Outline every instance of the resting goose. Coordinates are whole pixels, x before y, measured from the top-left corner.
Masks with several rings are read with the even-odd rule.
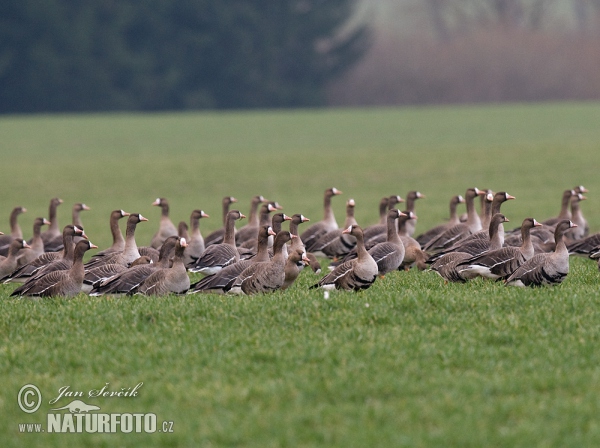
[[[82,240],[75,245],[74,256],[74,260],[72,266],[67,270],[54,271],[24,285],[26,288],[19,288],[12,293],[11,296],[50,297],[58,296],[67,297],[73,297],[80,293],[83,284],[84,274],[83,258],[86,251],[98,247],[87,240]]]
[[[419,199],[425,198],[425,195],[424,195],[418,191],[410,191],[406,197],[406,205],[405,209],[409,212],[415,212],[415,201]],[[416,228],[416,221],[408,219],[406,223],[406,231],[408,236],[413,236]]]
[[[535,255],[523,264],[505,280],[505,285],[518,286],[550,286],[559,284],[567,277],[569,270],[569,256],[564,239],[564,233],[569,229],[578,226],[569,220],[563,220],[556,225],[555,234],[555,239],[556,247],[554,252],[550,253],[544,253]]]
[[[405,202],[399,195],[390,195],[386,202],[387,206],[387,210],[384,210],[382,220],[380,214],[380,223],[366,227],[363,231],[364,238],[366,247],[369,248],[378,243],[384,241],[387,233],[387,228],[386,224],[387,220],[387,211],[395,208],[397,204]],[[370,241],[374,238],[374,242]],[[380,205],[383,203],[383,199]]]
[[[158,249],[168,237],[178,235],[177,229],[169,217],[169,201],[165,198],[157,198],[152,204],[152,206],[157,206],[161,208],[161,216],[158,231],[154,235],[149,246],[155,249]]]
[[[130,291],[128,295],[137,294],[152,296],[163,296],[169,294],[183,294],[190,288],[190,280],[185,266],[183,261],[185,248],[187,247],[187,241],[183,238],[177,237],[172,266],[168,268],[160,268],[156,270],[140,284]]]
[[[59,198],[54,198],[50,200],[49,211],[49,218],[50,223],[49,227],[46,231],[42,232],[41,236],[45,246],[45,252],[53,252],[62,250],[61,244],[62,246],[61,232],[58,224],[57,213],[57,207],[64,202]]]
[[[284,278],[284,282],[280,289],[285,290],[290,287],[297,278],[299,276],[300,272],[304,266],[310,263],[310,261],[306,256],[306,252],[302,249],[296,249],[290,252],[285,264],[284,271],[285,275]]]
[[[0,235],[0,256],[7,256],[12,242],[14,239],[21,238],[22,240],[23,236],[22,231],[18,223],[18,215],[27,211],[25,207],[14,207],[11,213],[9,221],[10,225],[11,231],[10,235]]]
[[[506,279],[521,265],[534,256],[534,248],[531,240],[530,231],[531,229],[542,225],[533,218],[527,218],[522,222],[521,231],[522,243],[520,247],[513,247],[511,246],[489,251],[459,263],[458,269],[463,277],[470,278],[477,276],[493,279]]]
[[[200,219],[205,218],[209,218],[209,215],[202,210],[196,209],[191,214],[190,218],[191,236],[185,240],[189,243],[188,244],[184,252],[184,263],[186,266],[196,261],[201,256],[205,249],[204,240],[200,231]],[[180,235],[178,236],[182,237],[184,236]]]
[[[460,223],[459,217],[457,213],[457,208],[458,204],[464,203],[465,201],[462,195],[456,195],[451,198],[450,203],[450,216],[449,220],[445,223],[434,227],[422,234],[415,239],[420,243],[423,248],[426,244],[434,238],[438,236],[447,229]]]
[[[237,202],[237,199],[231,196],[227,196],[222,199],[222,217],[223,227],[212,232],[204,239],[205,247],[215,244],[219,244],[223,242],[225,232],[227,217],[231,204]],[[235,228],[234,231],[235,234]]]
[[[357,258],[346,261],[336,267],[316,284],[310,289],[320,287],[326,290],[340,289],[357,291],[369,288],[376,279],[379,269],[375,261],[365,248],[363,230],[357,225],[353,225],[344,230],[345,233],[352,234],[357,239]]]
[[[213,244],[207,247],[202,255],[192,264],[187,267],[190,272],[199,272],[208,275],[215,274],[225,267],[240,260],[240,255],[235,243],[235,221],[246,217],[237,210],[233,210],[228,213],[226,221],[226,227],[223,242],[219,244]]]
[[[331,197],[342,194],[342,192],[334,187],[325,190],[324,196],[324,216],[322,220],[308,227],[300,236],[306,248],[307,252],[311,252],[313,246],[323,234],[338,228],[333,211],[331,207]]]
[[[258,195],[253,197],[251,201],[247,224],[241,227],[236,233],[235,241],[237,246],[239,246],[249,240],[255,241],[257,233],[261,224],[259,219],[258,210],[261,203],[270,202],[261,195]]]
[[[285,268],[286,260],[283,251],[285,244],[295,237],[288,231],[282,231],[277,234],[273,247],[274,251],[273,257],[269,261],[254,263],[245,269],[233,280],[227,285],[226,290],[233,293],[239,293],[240,289],[245,295],[274,292],[282,287],[285,281]]]
[[[131,269],[137,266],[153,264],[152,260],[146,256],[142,256],[133,262],[129,268],[121,264],[110,263],[101,265],[86,271],[85,274],[82,287],[82,291],[88,294],[92,292],[94,284],[99,284],[99,283]]]
[[[397,226],[397,219],[402,216],[408,217],[405,213],[401,212],[396,209],[391,209],[387,215],[387,241],[382,243],[377,244],[368,251],[378,265],[378,275],[382,277],[388,273],[397,270],[403,262],[405,251],[404,245],[398,233]]]
[[[600,246],[600,233],[596,233],[583,239],[569,242],[567,246],[570,255],[579,255],[590,256],[598,251],[598,249]]]
[[[30,249],[30,245],[25,241],[21,238],[15,238],[11,243],[8,253],[6,257],[1,257],[0,262],[0,279],[12,273],[17,267],[17,258],[20,251],[24,249]]]
[[[20,267],[24,265],[29,263],[44,253],[44,244],[41,238],[41,227],[44,225],[48,225],[51,223],[44,218],[39,217],[34,220],[33,229],[33,237],[30,244],[31,249],[20,254],[17,259],[17,266]]]
[[[335,229],[324,234],[316,241],[312,248],[311,253],[318,257],[318,256],[336,259],[342,258],[352,250],[356,244],[356,239],[351,235],[342,233],[341,229]],[[343,229],[348,228],[349,226],[358,224],[355,218],[355,203],[354,199],[349,199],[346,204],[346,216]]]
[[[462,276],[457,268],[460,263],[471,258],[471,254],[460,252],[452,252],[444,255],[431,264],[430,269],[436,273],[445,280],[445,283],[452,282],[459,282],[464,283],[467,279]]]

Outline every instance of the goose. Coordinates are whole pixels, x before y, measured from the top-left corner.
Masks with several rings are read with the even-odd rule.
[[[288,231],[282,231],[277,234],[273,247],[274,251],[273,257],[269,261],[254,263],[245,269],[234,279],[227,285],[226,290],[232,293],[239,293],[239,290],[247,295],[273,292],[282,287],[285,281],[285,270],[286,260],[284,256],[283,249],[287,242],[296,237]]]
[[[12,273],[17,267],[17,258],[20,251],[24,249],[30,249],[31,247],[28,243],[21,238],[15,238],[11,243],[7,256],[0,259],[0,279]]]
[[[453,252],[443,255],[430,265],[430,270],[437,273],[441,277],[444,279],[445,283],[452,282],[459,282],[463,283],[468,280],[464,277],[463,277],[457,268],[460,263],[471,258],[470,254],[462,252]]]
[[[80,212],[92,210],[90,207],[83,203],[74,203],[72,210],[72,224],[80,228],[84,228],[83,227],[82,221],[80,216]],[[73,242],[75,244],[81,240],[82,238],[76,235]]]
[[[368,251],[377,264],[379,277],[381,277],[390,272],[397,270],[403,262],[405,251],[404,245],[398,233],[397,226],[397,219],[402,216],[406,216],[406,214],[395,209],[391,209],[387,215],[387,241],[382,243],[377,244]]]
[[[292,220],[293,219],[284,213],[280,212],[272,215],[271,221],[271,226],[273,231],[276,235],[272,235],[268,238],[269,243],[274,239],[278,233],[282,231],[282,226],[283,222]],[[285,244],[282,251],[286,260],[288,256],[288,248]],[[271,258],[274,254],[272,244],[269,244],[270,255]],[[254,248],[255,250],[257,245],[255,242]],[[292,238],[292,240],[296,238]]]
[[[342,230],[336,229],[323,234],[313,246],[311,252],[316,256],[331,258],[335,259],[342,258],[352,250],[356,244],[356,239],[351,235],[342,233]],[[344,224],[344,228],[348,228],[349,226],[358,224],[355,218],[355,203],[354,199],[349,199],[346,204],[346,216]]]
[[[27,210],[26,208],[20,206],[13,208],[9,220],[11,231],[10,235],[0,235],[0,256],[7,256],[12,242],[14,239],[21,238],[22,240],[23,236],[22,231],[18,223],[18,217],[21,213],[25,213]]]
[[[428,267],[426,263],[429,259],[429,255],[421,249],[420,244],[415,239],[408,235],[406,228],[406,223],[411,220],[414,221],[418,219],[417,215],[407,210],[402,212],[404,216],[400,215],[397,220],[398,228],[398,233],[401,241],[405,248],[404,257],[398,270],[409,270],[411,266],[415,265],[420,270],[424,270]]]
[[[571,197],[571,221],[578,226],[568,230],[565,234],[566,240],[581,240],[589,235],[589,225],[582,212],[580,206],[580,202],[588,198],[581,193],[577,193]]]
[[[306,256],[306,252],[302,249],[296,249],[290,252],[285,264],[284,271],[284,282],[280,289],[285,290],[289,288],[292,285],[299,275],[302,268],[310,263],[310,261]]]
[[[485,195],[480,195],[481,201],[481,210],[480,217],[482,226],[482,230],[480,232],[485,231],[485,229],[488,229],[491,219],[492,215],[492,205],[494,197],[493,191],[488,189]]]
[[[65,297],[71,297],[75,296],[81,292],[85,271],[84,273],[83,259],[85,252],[98,247],[87,240],[82,240],[77,243],[74,252],[74,258],[72,266],[67,270],[54,271],[22,286],[28,286],[24,289],[18,288],[10,296],[50,297],[58,296]]]
[[[465,194],[465,202],[467,210],[467,221],[448,228],[437,237],[433,239],[423,247],[423,250],[430,252],[437,252],[449,247],[471,234],[478,232],[481,228],[481,220],[475,209],[474,198],[485,193],[477,188],[469,188]]]
[[[215,244],[219,244],[223,242],[226,226],[227,217],[231,204],[238,202],[237,199],[232,196],[227,196],[222,199],[222,215],[223,227],[212,232],[204,239],[205,247]]]
[[[567,219],[561,221],[556,225],[555,234],[555,239],[556,247],[554,252],[548,253],[537,254],[523,264],[505,280],[505,285],[518,286],[550,286],[560,284],[567,277],[569,270],[569,255],[565,244],[564,237],[565,232],[571,228],[578,226]]]
[[[316,284],[310,287],[311,289],[320,287],[326,290],[340,289],[357,291],[369,288],[376,279],[379,269],[375,261],[365,248],[363,231],[359,225],[352,225],[343,231],[356,237],[357,243],[357,258],[346,261],[336,267]]]
[[[363,231],[365,242],[367,248],[371,247],[379,242],[384,242],[387,234],[387,228],[386,224],[387,220],[387,211],[395,208],[398,203],[404,203],[405,201],[398,195],[392,195],[387,198],[386,205],[387,203],[387,209],[383,211],[383,216],[381,216],[381,208],[380,210],[380,221],[378,224],[367,226]],[[370,241],[375,238],[375,243]],[[379,203],[381,207],[383,200]]]
[[[166,239],[171,236],[177,236],[177,229],[169,217],[169,201],[165,198],[157,198],[152,204],[152,206],[157,206],[161,208],[161,216],[158,230],[152,238],[150,245],[153,249],[158,249]]]
[[[46,266],[55,262],[59,262],[63,260],[68,260],[68,262],[73,259],[73,249],[74,251],[73,238],[76,236],[81,236],[85,235],[84,230],[72,225],[66,225],[63,230],[63,250],[60,252],[45,252],[30,262],[18,268],[11,274],[0,279],[4,283],[14,282],[21,283],[25,282],[37,274]]]
[[[270,214],[275,211],[279,210],[279,204],[274,202],[270,202],[262,205],[260,209],[259,216],[259,226],[254,229],[254,234],[251,239],[247,239],[240,244],[239,243],[239,248],[250,249],[250,255],[256,248],[256,236],[259,228],[263,226],[272,224],[272,219]],[[273,239],[272,236],[269,240],[269,247],[273,246]]]
[[[240,260],[240,255],[235,243],[235,221],[247,217],[237,210],[233,210],[227,213],[225,235],[222,243],[218,244],[213,244],[207,247],[202,255],[193,264],[186,266],[190,272],[199,272],[208,275],[217,273],[223,268]]]
[[[141,222],[146,222],[149,220],[138,213],[133,213],[128,216],[127,223],[125,241],[125,245],[122,252],[109,255],[100,258],[92,259],[85,264],[85,269],[90,269],[106,263],[114,263],[128,266],[141,256],[136,242],[135,235],[137,225]]]
[[[196,261],[201,256],[205,249],[204,240],[200,231],[200,219],[211,217],[201,209],[197,209],[192,211],[190,218],[190,222],[191,234],[190,238],[185,238],[188,244],[184,252],[184,263],[186,266]]]
[[[190,288],[190,280],[184,262],[184,252],[188,242],[183,238],[177,237],[172,266],[168,268],[159,268],[141,283],[129,292],[128,295],[137,294],[152,296],[163,296],[169,294],[183,294]]]
[[[300,236],[308,252],[312,252],[312,247],[321,236],[329,231],[337,229],[338,227],[331,205],[331,201],[332,197],[342,194],[342,192],[334,187],[325,190],[324,196],[324,216],[322,220],[313,224],[306,229]]]
[[[576,255],[591,256],[592,254],[597,252],[600,247],[600,233],[596,233],[585,238],[580,240],[570,241],[567,245],[568,250],[570,255]]]
[[[153,262],[148,256],[142,256],[133,262],[129,268],[121,264],[111,263],[101,265],[86,271],[84,277],[82,288],[82,292],[88,294],[92,292],[94,284],[104,281],[126,271],[130,270],[136,266],[153,264]]]
[[[225,267],[217,273],[204,277],[199,281],[191,285],[188,294],[201,293],[224,293],[228,284],[234,279],[240,275],[243,270],[255,263],[260,262],[266,262],[270,260],[268,249],[268,242],[269,236],[275,236],[276,234],[270,225],[265,225],[259,228],[258,233],[257,253],[253,258],[238,261],[238,262]]]
[[[423,248],[427,243],[447,229],[460,223],[459,217],[457,213],[457,206],[465,201],[462,195],[456,195],[451,198],[450,203],[450,216],[449,220],[445,223],[436,226],[430,229],[416,238],[416,240],[420,243]]]
[[[298,248],[305,250],[305,246],[302,240],[298,234],[298,226],[303,223],[310,222],[310,219],[301,214],[293,214],[289,225],[289,229],[290,233],[296,236],[297,238],[292,239],[290,245],[290,249],[294,250]]]
[[[131,214],[121,209],[117,209],[112,211],[110,215],[109,222],[110,229],[113,241],[112,245],[108,248],[98,252],[94,254],[90,259],[93,260],[104,256],[122,252],[125,247],[125,240],[119,226],[119,220],[130,215]]]
[[[129,293],[137,286],[152,274],[157,269],[171,267],[171,259],[179,237],[175,236],[168,237],[161,247],[159,259],[156,263],[147,257],[141,257],[137,260],[127,269],[110,277],[100,280],[92,284],[92,288],[89,292],[90,296],[99,296],[104,295],[121,296]],[[143,263],[139,260],[145,258],[151,261],[148,263]]]
[[[260,223],[258,211],[260,204],[270,202],[261,195],[257,195],[252,198],[251,201],[247,224],[241,227],[236,233],[236,245],[239,246],[249,240],[255,241],[256,235],[261,224]]]
[[[17,267],[20,267],[24,265],[29,263],[44,253],[44,244],[41,238],[41,227],[44,225],[48,225],[51,223],[42,217],[39,217],[34,220],[33,229],[33,237],[30,244],[30,250],[25,251],[20,254],[17,259]]]
[[[50,202],[48,219],[51,223],[46,231],[42,232],[41,236],[45,247],[45,252],[53,252],[62,250],[61,243],[62,245],[61,234],[57,217],[57,207],[64,202],[59,198],[53,198]],[[58,247],[54,246],[58,243]]]
[[[188,225],[185,221],[181,221],[178,223],[177,230],[177,236],[181,237],[186,239],[186,241],[189,241],[189,229]]]
[[[569,209],[569,205],[572,195],[573,197],[576,193],[574,189],[568,189],[563,191],[560,210],[558,216],[542,221],[541,223],[546,226],[555,226],[559,222],[566,219],[571,219],[571,213]]]
[[[488,251],[480,255],[470,258],[459,263],[457,268],[463,277],[468,278],[479,276],[496,280],[508,278],[519,266],[534,256],[534,247],[531,240],[530,231],[531,229],[542,225],[533,218],[525,218],[521,227],[522,243],[520,247],[514,247],[510,246]]]
[[[515,197],[504,191],[493,194],[489,192],[486,198],[486,207],[490,210],[485,212],[490,214],[485,218],[486,226],[479,231],[473,234],[468,236],[456,244],[459,245],[470,240],[479,238],[485,240],[489,239],[489,226],[494,215],[501,213],[501,207],[504,202],[515,199]],[[504,242],[505,236],[504,225],[499,225],[498,230],[499,238]],[[448,250],[452,250],[452,246],[451,248]],[[491,197],[491,203],[490,200],[490,195]]]
[[[415,209],[415,202],[416,200],[425,198],[425,195],[424,195],[418,191],[410,191],[406,197],[406,208],[405,206],[406,211],[414,213]],[[408,219],[405,225],[406,229],[407,235],[412,237],[414,235],[416,227],[416,221]]]

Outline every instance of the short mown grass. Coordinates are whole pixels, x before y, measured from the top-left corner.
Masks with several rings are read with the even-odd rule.
[[[7,297],[15,286],[0,286],[0,370],[3,380],[0,399],[2,446],[391,446],[597,446],[600,442],[600,350],[600,272],[593,261],[574,257],[566,282],[556,288],[520,289],[482,280],[447,285],[433,272],[394,272],[363,293],[333,292],[327,301],[321,291],[307,289],[319,278],[306,270],[289,291],[251,297],[193,296],[51,299],[35,302]],[[220,197],[234,194],[246,213],[251,195],[262,194],[280,202],[288,214],[303,213],[315,220],[320,219],[323,189],[333,185],[345,192],[333,205],[340,224],[346,198],[355,197],[359,224],[375,222],[379,197],[416,188],[428,196],[417,204],[420,231],[443,220],[449,198],[471,186],[504,190],[518,197],[502,208],[516,227],[526,215],[542,219],[557,213],[562,190],[582,183],[590,189],[589,200],[581,204],[594,232],[600,229],[598,165],[600,106],[594,103],[443,108],[194,114],[3,117],[0,122],[4,171],[2,205],[6,219],[13,205],[24,205],[30,210],[19,219],[27,236],[35,216],[46,216],[48,199],[57,195],[66,200],[59,210],[60,222],[68,223],[70,204],[81,200],[93,208],[82,216],[89,238],[101,247],[109,245],[108,213],[116,208],[142,213],[151,220],[139,226],[138,242],[146,245],[156,228],[160,212],[149,205],[158,195],[170,198],[173,221],[188,219],[192,208],[202,208],[212,216],[201,224],[206,233],[220,225]],[[156,413],[159,422],[174,421],[173,433],[135,434],[21,434],[18,423],[45,423],[50,409],[70,403],[66,397],[54,405],[48,403],[63,385],[84,392],[108,385],[112,391],[144,382],[136,398],[81,398],[106,413]],[[38,412],[29,415],[18,409],[17,393],[24,384],[37,384],[44,399]]]

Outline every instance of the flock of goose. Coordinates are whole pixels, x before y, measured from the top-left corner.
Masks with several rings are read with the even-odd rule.
[[[82,292],[92,295],[150,295],[212,293],[252,294],[269,292],[290,287],[306,265],[317,274],[322,270],[318,259],[330,258],[329,272],[310,288],[354,290],[366,289],[390,272],[414,268],[436,272],[447,282],[465,282],[477,277],[483,277],[518,286],[554,285],[563,281],[569,272],[569,254],[585,255],[600,261],[600,234],[589,235],[589,228],[580,208],[586,188],[580,186],[563,191],[559,216],[541,222],[527,217],[519,228],[505,232],[503,224],[509,221],[500,211],[502,203],[515,198],[508,193],[468,188],[464,196],[458,195],[451,198],[449,220],[415,237],[415,202],[425,195],[411,190],[404,200],[398,195],[381,198],[379,223],[361,228],[354,217],[355,202],[351,199],[346,202],[346,215],[343,227],[339,228],[331,206],[332,198],[343,193],[335,188],[326,189],[324,196],[324,215],[322,220],[311,224],[300,234],[298,226],[310,220],[301,214],[289,216],[282,212],[278,203],[268,201],[262,196],[252,197],[247,223],[236,229],[236,222],[247,217],[238,210],[229,210],[237,199],[225,196],[222,202],[223,227],[205,237],[201,235],[199,221],[209,216],[202,210],[193,210],[189,226],[182,221],[177,228],[169,218],[169,202],[162,197],[151,204],[162,209],[159,228],[148,246],[140,247],[136,244],[135,233],[137,225],[148,220],[140,214],[114,210],[109,221],[114,244],[94,254],[88,262],[83,261],[86,251],[98,248],[88,240],[79,216],[80,212],[89,209],[85,204],[74,204],[72,222],[60,231],[56,211],[62,200],[55,198],[50,201],[49,218],[35,218],[31,240],[25,241],[16,218],[27,209],[15,206],[10,216],[10,234],[0,236],[0,281],[21,283],[10,295],[33,297],[74,296]],[[198,282],[191,283],[188,271],[205,274]],[[121,232],[118,221],[127,217],[125,237]],[[466,214],[460,216],[456,208],[463,202],[466,206]],[[281,229],[284,221],[289,221],[289,231]],[[481,203],[479,214],[475,203],[478,196]]]

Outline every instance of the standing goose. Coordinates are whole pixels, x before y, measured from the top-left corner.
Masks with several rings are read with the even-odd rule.
[[[77,243],[74,252],[74,260],[70,269],[50,272],[46,275],[41,277],[34,282],[33,281],[26,284],[27,288],[19,291],[20,287],[12,293],[11,296],[50,297],[58,296],[65,297],[73,297],[80,293],[82,288],[85,271],[84,272],[83,259],[84,255],[87,250],[96,248],[98,247],[87,240],[83,240]]]
[[[259,207],[261,203],[269,202],[261,194],[253,197],[251,201],[247,224],[241,227],[236,233],[235,241],[238,247],[248,240],[254,241],[260,226],[260,222],[258,212]]]
[[[563,192],[561,200],[561,205],[559,215],[553,218],[550,218],[542,222],[543,225],[550,226],[555,226],[559,222],[566,219],[571,219],[571,213],[569,209],[569,204],[571,197],[577,194],[575,190],[569,189]]]
[[[44,253],[44,244],[41,238],[41,227],[44,225],[48,225],[51,223],[44,218],[39,217],[34,220],[33,229],[33,237],[30,244],[31,249],[20,254],[17,259],[17,266],[20,267],[24,265],[29,263]]]
[[[486,278],[495,279],[506,279],[521,265],[534,256],[534,248],[530,234],[531,229],[542,225],[533,218],[527,218],[522,222],[521,231],[522,243],[520,247],[516,247],[510,246],[486,252],[482,254],[463,261],[458,265],[458,269],[465,278],[471,278],[478,275]]]
[[[404,203],[405,201],[398,195],[391,195],[386,202],[387,206],[387,210],[384,210],[382,217],[380,213],[380,223],[373,225],[367,226],[363,231],[366,248],[372,247],[373,245],[384,241],[387,234],[387,211],[395,208],[398,203]],[[380,206],[383,202],[383,199],[380,203]]]
[[[356,237],[357,243],[357,258],[346,261],[339,265],[331,272],[324,277],[316,284],[310,289],[320,287],[326,290],[338,289],[359,291],[370,287],[376,279],[379,269],[375,261],[365,248],[363,230],[357,225],[353,225],[343,231]]]
[[[61,244],[62,244],[61,233],[58,223],[57,214],[57,207],[64,202],[59,198],[54,198],[50,200],[49,211],[49,218],[50,223],[49,227],[46,231],[42,232],[41,236],[45,246],[45,252],[54,252],[62,249]]]
[[[185,248],[187,247],[187,241],[183,238],[177,237],[172,267],[166,268],[158,269],[140,284],[132,290],[129,294],[139,294],[151,296],[163,296],[169,294],[183,294],[190,288],[190,280],[185,266],[183,261]]]
[[[506,280],[504,284],[514,286],[550,286],[559,284],[567,277],[569,270],[569,256],[564,239],[564,233],[569,229],[578,226],[569,220],[563,220],[556,225],[555,234],[555,239],[556,247],[554,252],[537,254],[523,264],[512,274]]]
[[[185,238],[187,242],[188,240],[189,242],[189,228],[186,222],[181,220],[178,224],[177,229],[177,235],[181,238]]]
[[[411,191],[407,194],[406,201],[406,205],[405,209],[409,212],[415,212],[415,201],[419,199],[425,198],[425,195],[424,195],[418,191]],[[413,236],[416,228],[416,221],[408,219],[406,223],[406,231],[408,236]]]
[[[114,254],[119,253],[123,251],[125,247],[125,240],[119,226],[119,220],[126,216],[130,216],[130,213],[128,213],[123,210],[112,210],[109,220],[109,224],[113,242],[111,246],[108,248],[98,252],[92,256],[91,260],[105,256]]]
[[[426,232],[418,236],[416,239],[421,245],[423,247],[430,241],[434,238],[438,236],[447,229],[460,223],[459,217],[457,213],[457,208],[458,204],[464,203],[465,201],[462,195],[456,195],[451,198],[450,203],[450,216],[449,220],[445,223],[439,225],[432,228]]]
[[[22,231],[18,223],[18,215],[27,211],[26,208],[20,206],[13,208],[9,220],[11,231],[10,235],[0,235],[0,256],[7,256],[11,243],[14,239],[21,238],[22,240],[23,236]]]
[[[387,241],[374,246],[368,251],[378,265],[378,275],[382,277],[388,273],[397,270],[403,262],[405,251],[404,245],[398,233],[397,226],[397,219],[402,216],[406,216],[406,214],[395,209],[391,209],[387,215]]]
[[[219,244],[213,244],[207,247],[204,252],[193,265],[188,266],[189,272],[199,272],[208,275],[215,274],[225,267],[240,260],[240,255],[235,243],[235,221],[246,217],[237,210],[232,210],[227,215],[225,233],[223,242]]]
[[[205,247],[215,244],[219,244],[223,242],[226,227],[227,217],[231,204],[237,202],[237,199],[231,196],[227,196],[222,199],[222,217],[223,227],[212,232],[204,239]]]
[[[492,212],[492,205],[494,197],[493,191],[488,189],[485,195],[480,196],[481,200],[481,210],[480,217],[482,225],[482,230],[479,232],[484,231],[489,227],[489,224],[493,215]]]
[[[205,218],[209,218],[209,215],[202,210],[196,209],[191,213],[190,220],[191,235],[189,239],[185,238],[188,244],[184,252],[184,264],[187,266],[193,263],[201,256],[205,249],[204,240],[200,231],[200,219]]]
[[[356,246],[356,239],[351,235],[347,234],[343,234],[341,229],[336,229],[326,233],[320,237],[313,246],[311,252],[316,256],[326,257],[335,259],[342,258],[350,252]],[[348,228],[349,226],[358,224],[355,218],[355,203],[354,199],[349,199],[346,204],[346,216],[343,229]]]
[[[284,282],[280,289],[285,290],[289,288],[297,278],[300,272],[304,266],[310,263],[310,261],[306,256],[306,252],[302,249],[296,249],[291,251],[286,261],[284,269]]]
[[[333,211],[331,207],[331,197],[342,194],[342,192],[334,187],[325,190],[324,196],[324,216],[322,220],[308,227],[300,236],[306,248],[307,252],[311,252],[313,246],[322,235],[330,231],[338,228]]]
[[[17,267],[17,259],[19,252],[23,249],[30,249],[30,246],[21,238],[15,238],[11,243],[7,256],[0,259],[0,279],[12,273]]]
[[[261,293],[269,293],[281,288],[285,281],[285,268],[286,260],[283,251],[285,244],[295,237],[288,231],[282,231],[277,234],[273,247],[274,251],[273,257],[270,261],[255,263],[253,264],[240,273],[238,277],[230,282],[226,288],[231,292],[237,292],[239,288],[246,295]]]
[[[177,229],[169,217],[169,201],[165,198],[158,198],[151,204],[154,206],[159,206],[161,209],[161,216],[158,230],[153,237],[151,241],[150,248],[158,249],[168,237],[178,235]]]
[[[80,212],[92,210],[90,207],[83,203],[74,203],[72,210],[72,224],[80,228],[84,228],[83,227],[82,221],[80,216]],[[78,236],[74,238],[74,244],[77,244],[82,238]]]
[[[321,270],[321,266],[314,254],[306,253],[306,249],[304,244],[298,234],[298,225],[304,222],[310,221],[310,218],[305,217],[301,214],[294,214],[290,223],[289,232],[294,235],[298,238],[293,238],[290,244],[290,251],[298,249],[302,249],[305,253],[306,256],[309,261],[309,265],[315,274],[320,274]],[[298,266],[301,271],[304,266],[304,264]]]
[[[508,200],[516,199],[515,197],[503,191],[494,194],[488,193],[486,200],[486,208],[490,209],[485,212],[490,215],[485,217],[486,226],[479,231],[468,236],[451,247],[446,250],[452,250],[455,248],[460,251],[460,245],[474,239],[482,239],[489,240],[489,227],[494,215],[501,213],[501,205]],[[499,225],[498,230],[499,238],[504,242],[505,236],[504,225]],[[491,197],[491,203],[490,200],[490,195]]]
[[[251,253],[253,248],[255,250],[257,240],[256,238],[259,228],[268,225],[272,224],[271,213],[278,210],[279,205],[275,202],[270,202],[262,205],[260,209],[259,218],[259,225],[254,230],[252,238],[246,239],[238,245],[240,248],[249,249]],[[269,246],[273,246],[273,239],[272,236],[269,240]]]
[[[257,254],[252,258],[238,261],[238,262],[225,267],[216,274],[210,275],[191,285],[188,294],[199,293],[224,293],[228,284],[234,279],[238,277],[241,273],[245,269],[255,263],[262,262],[266,262],[270,260],[268,249],[268,242],[269,236],[274,236],[276,235],[271,226],[265,225],[260,228],[258,232]]]
[[[578,226],[577,227],[570,229],[565,233],[565,237],[569,240],[574,241],[581,240],[589,235],[589,226],[587,221],[583,215],[580,206],[580,202],[587,198],[580,193],[576,193],[575,195],[571,197],[571,221]]]
[[[397,220],[399,237],[403,244],[405,249],[404,257],[398,270],[409,270],[412,265],[415,265],[419,270],[423,270],[427,269],[427,262],[429,258],[428,254],[422,250],[420,244],[413,238],[407,234],[406,227],[406,223],[410,220],[417,220],[418,218],[413,212],[407,211],[403,211],[403,215],[400,215]]]

